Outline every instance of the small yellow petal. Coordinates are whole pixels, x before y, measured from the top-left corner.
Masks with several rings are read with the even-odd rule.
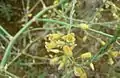
[[[57,34],[49,34],[48,36],[50,41],[51,40],[57,40],[64,34],[59,33]]]
[[[116,56],[120,55],[120,53],[117,51],[113,51],[109,53],[111,54],[110,55],[113,57],[118,57]]]
[[[93,71],[95,70],[94,67],[93,63],[90,63],[90,66]]]
[[[70,56],[72,56],[73,55],[72,50],[69,46],[65,45],[64,47],[63,45],[63,50],[65,55]]]
[[[104,46],[106,43],[103,41],[101,41],[101,44]]]
[[[58,70],[61,70],[64,66],[65,65],[64,62],[60,62],[60,65],[58,66]]]
[[[59,59],[60,58],[56,57],[52,59],[50,59],[50,64],[53,65],[57,64],[57,63]]]
[[[83,42],[86,42],[87,38],[86,34],[83,38]]]
[[[105,41],[104,41],[99,38],[97,39],[101,44],[102,45],[104,46],[106,44]]]
[[[51,58],[55,57],[51,54],[49,54],[49,57]]]
[[[54,0],[54,3],[52,4],[58,4],[59,2],[59,0]]]
[[[62,37],[62,39],[68,42],[70,42],[74,43],[75,41],[75,34],[73,33],[69,33],[71,34],[68,34]]]
[[[101,13],[103,11],[105,10],[102,8],[100,8]]]
[[[28,17],[32,17],[32,14],[28,14]]]
[[[110,57],[109,56],[108,63],[108,64],[113,65],[114,63],[113,59]]]
[[[80,67],[74,67],[74,72],[75,76],[80,76],[80,78],[87,78],[87,75],[84,69]]]
[[[41,17],[45,17],[44,18],[48,16],[47,14],[46,14]]]
[[[78,26],[82,29],[85,30],[89,29],[89,26],[86,24],[82,23]]]
[[[92,56],[91,52],[87,52],[87,53],[82,54],[81,53],[80,58],[85,59],[91,58]]]
[[[52,50],[48,50],[54,53],[59,53],[61,51],[57,49],[50,49]]]
[[[61,47],[66,44],[65,43],[64,41],[63,41],[58,40],[56,43],[57,45],[57,47]]]
[[[53,41],[51,42],[45,42],[45,46],[48,51],[51,49],[55,48],[57,46],[55,42]]]

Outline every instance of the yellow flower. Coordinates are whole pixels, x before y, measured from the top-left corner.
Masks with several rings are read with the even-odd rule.
[[[114,63],[114,62],[111,56],[110,58],[109,56],[108,60],[108,64],[113,65]]]
[[[60,63],[58,67],[58,70],[60,70],[64,67],[65,63],[61,61],[58,63]]]
[[[60,40],[59,39],[56,43],[58,48],[59,47],[63,47],[61,46],[65,45],[65,42]]]
[[[54,5],[59,3],[59,0],[54,0],[53,5],[54,3]]]
[[[80,58],[85,59],[91,58],[92,56],[91,52],[86,52],[88,53],[84,53],[80,55]]]
[[[64,47],[63,45],[63,50],[64,54],[68,56],[72,56],[73,55],[72,50],[72,48],[66,45]]]
[[[90,66],[93,71],[95,70],[94,65],[93,63],[90,63]]]
[[[85,71],[82,67],[74,67],[74,72],[75,76],[80,76],[80,78],[87,78],[87,75]]]
[[[107,44],[103,41],[101,41],[101,44],[103,45]]]
[[[50,49],[52,50],[48,50],[54,53],[59,53],[61,51],[57,49]]]
[[[106,44],[105,41],[104,41],[99,38],[97,39],[101,44],[102,45],[104,46]]]
[[[62,37],[62,39],[68,42],[70,42],[74,43],[75,41],[75,34],[73,33],[69,33],[71,34],[68,34]]]
[[[32,17],[32,16],[31,12],[29,15],[28,13],[28,17]]]
[[[116,57],[120,55],[120,53],[117,51],[114,51],[110,52],[110,54],[112,57]]]
[[[82,29],[85,30],[89,29],[89,26],[86,24],[82,23],[78,26]]]
[[[84,41],[82,42],[86,42],[86,41],[88,37],[85,35],[82,40]]]
[[[48,51],[51,49],[56,48],[57,44],[53,41],[49,42],[45,42],[45,46]]]
[[[49,40],[56,40],[61,39],[59,38],[63,35],[60,33],[56,34],[49,34],[48,37]]]
[[[59,59],[59,57],[55,57],[52,59],[50,59],[50,64],[53,65],[57,64],[57,63]]]

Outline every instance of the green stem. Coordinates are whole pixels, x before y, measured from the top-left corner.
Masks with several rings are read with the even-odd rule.
[[[72,25],[73,24],[73,20],[71,19],[73,19],[73,15],[75,11],[74,12],[75,5],[77,1],[76,0],[72,0],[72,5],[70,13],[70,27],[69,25],[68,33],[72,32],[71,31]]]
[[[4,36],[8,36],[8,38],[12,38],[12,37],[0,24],[0,34],[2,34]]]
[[[63,25],[67,26],[66,27],[70,25],[71,24],[69,24],[65,22],[60,21],[51,19],[38,19],[38,21],[42,21],[55,23]]]
[[[113,38],[115,36],[102,32],[103,31],[98,31],[90,28],[87,30],[100,34],[109,38]],[[120,37],[117,37],[117,38],[119,41]]]
[[[9,72],[5,70],[4,72],[10,76],[8,77],[17,78],[21,78],[17,76],[16,75]]]

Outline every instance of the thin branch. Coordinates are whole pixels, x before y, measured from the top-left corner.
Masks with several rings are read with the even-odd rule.
[[[89,32],[90,31],[100,34],[109,38],[113,38],[115,36],[102,32],[103,31],[99,31],[89,28]],[[117,37],[118,41],[120,38],[120,37]]]
[[[75,11],[75,9],[74,11],[75,5],[77,1],[76,0],[72,0],[72,8],[70,14],[70,24],[69,28],[68,33],[70,33],[73,22],[73,21],[72,18],[73,20],[73,15]]]
[[[1,34],[8,37],[10,39],[12,39],[12,37],[0,24],[0,33],[1,31],[0,35]]]
[[[43,0],[39,0],[43,6],[43,8],[46,8],[46,6]]]

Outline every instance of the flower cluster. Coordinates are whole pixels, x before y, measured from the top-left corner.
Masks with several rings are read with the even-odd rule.
[[[47,52],[55,53],[55,55],[50,59],[50,63],[51,65],[55,65],[55,64],[59,65],[58,68],[58,70],[62,69],[65,65],[70,64],[70,62],[68,58],[69,57],[73,57],[73,50],[76,45],[75,42],[75,37],[74,33],[70,33],[66,35],[61,33],[56,33],[58,34],[51,34],[47,35],[45,45],[46,50],[47,48]],[[57,55],[62,54],[59,56]]]
[[[61,33],[56,33],[58,34],[51,34],[47,35],[45,44],[45,48],[46,48],[48,52],[58,53],[62,53],[68,56],[72,56],[73,54],[73,52],[72,51],[76,44],[75,43],[75,37],[74,33],[72,33],[65,35]]]

